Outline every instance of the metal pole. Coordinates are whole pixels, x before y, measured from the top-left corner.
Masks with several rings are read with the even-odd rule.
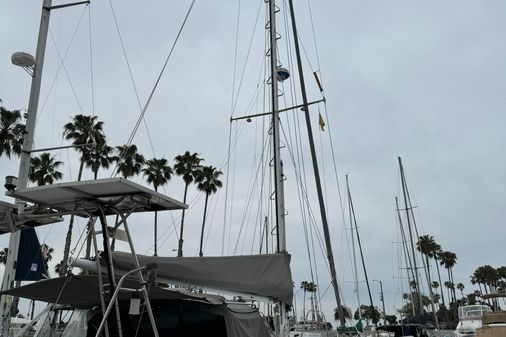
[[[275,0],[269,0],[269,11],[270,53],[271,91],[272,117],[272,132],[273,144],[274,184],[276,224],[277,240],[277,252],[286,252],[286,236],[285,229],[284,206],[284,201],[282,197],[282,164],[280,154],[280,137],[279,114],[278,89],[277,70],[277,44],[276,21],[276,9]]]
[[[305,115],[307,129],[312,161],[317,191],[321,217],[326,247],[327,254],[331,275],[331,281],[333,288],[338,312],[340,319],[341,326],[345,327],[345,321],[344,312],[341,303],[338,286],[334,259],[332,249],[330,236],[322,189],[313,137],[309,113],[308,101],[306,92],[299,43],[294,12],[293,1],[289,0],[290,12],[292,23],[292,29],[294,37],[294,43],[296,54],[298,70]]]
[[[95,228],[96,216],[90,223],[90,233],[94,247],[96,258],[95,257],[97,269],[98,283],[100,295],[101,308],[102,312],[105,312],[106,308],[104,296],[104,291],[102,277],[101,265],[99,257],[99,252],[98,245],[96,237]],[[105,327],[105,331],[106,337],[109,337],[109,328],[106,320]]]
[[[102,321],[97,330],[95,337],[100,337],[101,332],[105,325],[105,324],[114,304],[117,300],[117,297],[121,288],[121,286],[128,276],[132,274],[137,272],[141,272],[142,270],[146,269],[145,265],[144,267],[137,268],[130,271],[123,275],[119,281],[117,286],[113,294],[110,302],[105,312],[104,312]]]
[[[358,283],[358,271],[356,259],[355,242],[354,237],[353,222],[351,208],[350,197],[351,195],[349,190],[348,179],[348,175],[346,175],[346,180],[348,192],[348,209],[350,225],[351,240],[352,244],[353,260],[354,267],[355,285],[356,297],[357,295],[358,309],[359,321],[362,322],[361,305]]]
[[[53,304],[48,304],[34,319],[33,316],[31,320],[28,324],[24,325],[22,329],[17,332],[14,336],[15,337],[21,337],[25,335],[40,319],[43,316],[53,308]]]
[[[370,286],[368,276],[362,249],[361,242],[355,215],[353,203],[351,195],[351,191],[349,186],[348,175],[346,175],[346,181],[347,185],[348,197],[350,208],[352,215],[353,223],[355,230],[357,238],[357,241],[359,248],[364,275],[367,287],[370,302],[371,310],[373,313],[374,311],[374,307]],[[377,324],[373,322],[375,329]]]
[[[50,16],[50,11],[48,8],[52,5],[52,0],[43,0],[43,4],[35,60],[35,64],[32,79],[28,109],[28,115],[26,125],[25,134],[23,137],[23,150],[21,154],[19,171],[18,176],[18,188],[21,189],[27,186],[30,161],[30,151],[32,150],[37,112],[40,93],[40,89],[45,52]],[[10,235],[8,252],[6,265],[1,290],[6,290],[14,286],[14,282],[19,244],[21,232],[17,231]],[[9,296],[4,295],[1,299],[0,312],[0,335],[7,336],[9,330],[10,304],[8,300]],[[24,204],[16,199],[19,215],[23,213]]]
[[[111,294],[120,288],[116,287],[115,281],[115,276],[114,272],[111,252],[111,248],[109,244],[109,239],[106,218],[103,209],[97,205],[99,209],[99,218],[101,225],[103,241],[104,256],[106,264],[109,283],[109,293]],[[122,337],[122,333],[121,318],[119,304],[117,298],[111,297],[109,305],[110,307],[114,301],[115,308],[117,328],[119,337]]]
[[[384,294],[382,285],[382,281],[380,280],[371,280],[374,281],[379,282],[380,286],[380,299],[382,303],[383,315],[384,326],[385,324],[386,326],[386,315],[384,299]]]
[[[403,166],[401,157],[398,157],[399,164],[400,170],[402,187],[405,207],[407,222],[408,230],[410,238],[411,247],[413,259],[413,264],[416,283],[416,291],[418,296],[419,308],[420,311],[419,314],[423,314],[423,305],[421,296],[417,265],[416,262],[416,257],[412,232],[410,217],[407,199],[406,183],[405,178]]]
[[[382,281],[379,281],[380,285],[381,298],[382,304],[383,313],[384,325],[386,325],[386,315],[385,306],[384,297],[384,293],[382,285]]]
[[[409,255],[409,251],[406,245],[407,242],[403,226],[402,220],[398,203],[398,197],[395,197],[397,215],[399,220],[400,230],[405,261],[408,280],[408,287],[410,294],[412,294],[411,287],[411,280],[413,279],[414,281],[414,275],[413,268],[411,263],[411,259]],[[412,313],[414,317],[416,315],[413,298],[411,300]],[[410,271],[412,275],[412,278],[410,276]]]
[[[127,223],[126,218],[124,218],[120,212],[116,213],[123,218],[123,225],[125,229],[127,235],[128,241],[134,260],[134,262],[138,270],[138,275],[139,281],[141,285],[141,291],[144,297],[146,307],[152,328],[154,337],[159,337],[159,335],[156,324],[149,298],[149,295],[146,289],[145,281],[144,280],[140,269],[140,265],[137,257],[133,243]]]

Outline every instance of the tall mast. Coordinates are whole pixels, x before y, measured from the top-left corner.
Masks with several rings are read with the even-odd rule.
[[[374,306],[371,292],[370,287],[368,276],[362,249],[360,237],[356,220],[353,203],[351,195],[350,187],[349,186],[348,175],[346,175],[346,182],[348,195],[349,205],[350,210],[352,219],[353,220],[352,225],[354,228],[356,233],[361,259],[364,275],[367,287],[371,310],[374,310]],[[377,325],[374,323],[375,327]],[[360,313],[360,306],[359,311]]]
[[[353,261],[354,268],[355,286],[356,295],[357,299],[359,320],[360,321],[362,320],[361,309],[360,311],[361,306],[360,295],[358,283],[358,271],[356,257],[355,245],[353,225],[353,217],[351,209],[351,200],[350,198],[351,194],[349,188],[348,179],[348,175],[346,175],[346,179],[348,199],[348,209],[350,225],[351,239],[352,243]]]
[[[269,21],[270,43],[270,65],[271,87],[272,121],[273,154],[274,174],[274,185],[275,207],[276,222],[277,242],[277,251],[282,252],[286,251],[286,239],[284,209],[284,203],[282,189],[282,164],[280,156],[280,137],[279,114],[277,68],[277,44],[276,21],[276,16],[277,8],[275,4],[275,0],[270,0],[269,5]]]
[[[406,183],[402,161],[401,157],[398,157],[398,159],[400,170],[402,187],[406,214],[407,224],[410,240],[413,260],[413,264],[415,280],[416,284],[416,291],[418,296],[419,308],[419,314],[423,314],[423,305],[421,297],[420,286],[416,261],[416,257],[413,237],[412,233],[412,229],[410,217],[410,207],[408,207],[408,200]]]
[[[26,125],[26,132],[23,138],[23,145],[20,160],[20,165],[18,175],[18,188],[21,189],[27,187],[31,152],[33,143],[40,91],[41,82],[46,45],[52,0],[43,0],[42,11],[34,66],[28,108],[28,115]],[[6,290],[13,287],[16,269],[16,262],[18,254],[21,231],[10,234],[8,255],[1,289]],[[6,296],[3,296],[0,307],[0,335],[7,336],[9,331],[10,305],[6,299]],[[22,214],[24,206],[22,202],[15,200],[18,207],[18,214]]]
[[[292,0],[289,0],[290,11],[296,56],[303,103],[303,109],[305,116],[311,155],[319,204],[322,223],[326,247],[327,255],[331,276],[331,281],[333,288],[339,317],[341,326],[345,326],[345,321],[344,312],[341,303],[338,286],[334,259],[332,249],[328,223],[327,218],[319,172],[315,147],[313,137],[309,112],[309,108],[303,72],[299,42],[297,31],[293,2]]]
[[[398,216],[402,243],[403,248],[407,274],[408,280],[408,285],[409,283],[408,289],[410,289],[410,294],[411,292],[411,281],[412,279],[410,275],[411,272],[414,280],[414,274],[413,269],[409,255],[409,251],[406,246],[407,242],[404,230],[398,202],[398,197],[395,197],[396,207],[396,211]],[[415,311],[414,302],[415,301],[411,300],[412,313],[414,317],[416,315]]]

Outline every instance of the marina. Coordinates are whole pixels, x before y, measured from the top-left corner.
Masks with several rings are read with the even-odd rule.
[[[273,0],[211,4],[191,0],[183,3],[140,6],[129,0],[124,3],[79,1],[72,4],[43,0],[38,4],[6,4],[12,19],[3,38],[0,59],[3,79],[13,79],[0,89],[0,177],[5,177],[0,206],[0,264],[3,278],[0,305],[0,336],[122,337],[133,336],[224,336],[335,337],[352,336],[497,337],[504,333],[506,274],[503,250],[502,201],[506,191],[502,176],[506,163],[496,155],[506,144],[497,88],[504,80],[502,63],[493,74],[482,68],[496,60],[496,34],[501,23],[493,14],[506,8],[465,3],[449,22],[440,14],[413,4],[356,7],[348,3]],[[476,34],[465,35],[470,16]],[[465,56],[441,61],[457,51]],[[441,12],[452,12],[453,6],[443,5]],[[439,27],[439,34],[431,35],[430,27]]]

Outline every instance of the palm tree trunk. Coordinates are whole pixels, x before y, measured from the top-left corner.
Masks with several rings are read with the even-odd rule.
[[[305,310],[306,294],[306,290],[304,287],[304,291],[303,306],[303,319],[301,320],[305,321],[306,315]]]
[[[438,259],[436,258],[434,258],[436,263],[437,270],[439,283],[441,296],[443,306],[445,306],[445,301],[443,288],[443,284],[441,280],[440,270],[439,267]]]
[[[311,308],[312,315],[312,319],[313,323],[315,321],[315,317],[314,302],[313,293],[314,295],[313,291],[310,291]]]
[[[154,256],[158,256],[157,251],[157,219],[158,219],[157,215],[157,211],[155,211],[154,228]]]
[[[450,287],[447,288],[448,292],[448,296],[450,300],[449,301],[449,306],[451,302],[454,302],[450,288]],[[449,268],[447,268],[448,280],[449,283],[451,283],[451,280]]]
[[[71,216],[65,242],[63,259],[61,267],[59,271],[59,276],[63,278],[66,274],[68,268],[67,267],[67,261],[69,257],[70,248],[72,235],[73,225],[74,221],[74,217],[72,214]]]
[[[203,218],[201,233],[200,241],[200,245],[199,256],[202,257],[203,255],[203,247],[204,231],[206,218],[207,206],[209,193],[206,193],[205,204]]]
[[[455,285],[453,275],[453,271],[451,267],[450,269],[450,273],[452,285],[453,286],[452,289],[454,299],[455,303],[457,300],[456,296]]]
[[[67,267],[67,262],[69,255],[72,236],[73,225],[74,221],[74,215],[71,215],[68,229],[65,242],[63,259],[62,264],[59,275],[61,277],[65,276],[66,273],[68,268]],[[81,181],[84,165],[84,158],[81,158],[77,181]]]
[[[13,300],[11,304],[10,314],[12,318],[13,317],[16,316],[19,312],[18,305],[19,307],[19,297],[15,296],[14,298],[13,296]],[[20,282],[19,280],[15,282],[15,288],[19,288],[21,285],[21,280]]]
[[[81,158],[80,166],[79,169],[78,174],[77,181],[81,181],[83,171],[84,167],[84,162],[85,164],[84,158]]]
[[[439,324],[437,316],[437,314],[434,303],[434,297],[432,287],[432,282],[430,272],[429,263],[429,259],[428,255],[425,255],[427,272],[428,280],[428,285],[430,297],[431,305],[432,312],[436,323],[436,327],[439,328]]]
[[[183,255],[183,235],[184,225],[185,213],[185,209],[183,209],[182,214],[181,224],[180,229],[180,235],[178,247],[178,257],[182,257]],[[187,193],[188,188],[189,184],[185,184],[185,189],[184,194],[183,203],[186,203]]]

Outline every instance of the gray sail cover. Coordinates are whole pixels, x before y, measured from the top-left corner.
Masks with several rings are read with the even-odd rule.
[[[203,287],[205,288],[265,297],[291,305],[293,296],[293,283],[289,264],[290,260],[290,254],[267,254],[263,255],[250,255],[215,257],[157,257],[137,255],[141,266],[153,263],[158,264],[157,279],[182,284]],[[124,252],[113,252],[113,260],[115,271],[128,271],[135,268],[132,255]]]

